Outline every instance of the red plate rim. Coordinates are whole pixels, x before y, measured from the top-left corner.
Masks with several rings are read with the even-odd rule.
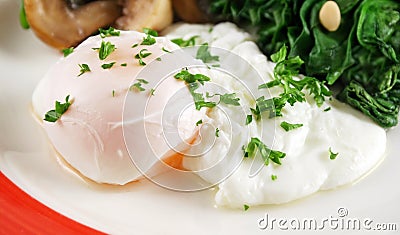
[[[51,209],[38,201],[22,190],[17,186],[0,171],[0,234],[80,234],[104,234],[100,232],[77,222]]]

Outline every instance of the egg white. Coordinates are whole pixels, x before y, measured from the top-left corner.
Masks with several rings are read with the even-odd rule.
[[[209,123],[220,129],[220,137],[215,139],[215,143],[209,151],[196,159],[186,158],[184,162],[185,167],[195,171],[204,179],[210,182],[217,183],[218,190],[215,197],[216,205],[221,206],[243,208],[243,204],[250,205],[275,204],[286,203],[304,197],[320,190],[331,189],[357,180],[377,165],[385,154],[386,144],[386,132],[361,113],[348,106],[334,99],[326,101],[322,107],[318,107],[305,90],[307,102],[297,103],[293,106],[287,105],[283,110],[283,117],[270,118],[264,118],[256,124],[245,125],[245,119],[237,117],[237,107],[227,106],[222,109],[213,109],[208,112]],[[186,37],[189,31],[192,35],[199,35],[197,43],[209,42],[210,46],[223,48],[239,55],[254,67],[265,82],[271,81],[274,65],[260,52],[255,43],[251,41],[251,37],[230,23],[222,23],[215,26],[210,31],[210,26],[193,25],[185,24],[176,25],[167,30],[169,38]],[[286,157],[282,159],[282,166],[272,163],[259,169],[259,160],[250,158],[243,158],[243,151],[229,152],[233,145],[247,145],[251,137],[256,137],[262,140],[271,149],[286,153]],[[254,101],[250,98],[253,94],[238,91],[238,82],[223,75],[216,73],[210,76],[213,83],[218,84],[233,92],[238,93],[243,108],[254,107]],[[304,124],[300,128],[287,132],[279,125],[284,121],[294,124]],[[237,162],[237,158],[242,160],[236,168],[219,164],[219,162]],[[254,77],[244,76],[240,77],[244,83],[254,83]],[[264,94],[275,96],[281,92],[280,88],[270,89],[271,94]],[[329,150],[339,154],[335,160],[331,160]],[[203,128],[203,132],[213,133],[216,128]],[[233,131],[230,126],[241,126],[235,129],[243,131]],[[231,123],[227,122],[225,116],[227,112]],[[214,167],[216,171],[203,171]],[[323,111],[329,107],[331,111]],[[277,177],[274,181],[272,175]]]

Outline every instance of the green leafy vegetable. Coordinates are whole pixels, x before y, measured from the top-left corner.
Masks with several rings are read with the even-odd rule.
[[[288,131],[293,130],[299,128],[303,126],[303,124],[291,124],[285,121],[283,121],[280,125],[284,130],[288,132]]]
[[[289,57],[294,58],[298,56],[305,62],[297,69],[308,77],[315,77],[321,81],[326,81],[328,85],[339,83],[345,87],[338,97],[343,101],[360,110],[384,128],[397,125],[400,102],[400,83],[398,79],[400,71],[400,2],[393,0],[358,0],[350,1],[340,0],[336,1],[341,11],[341,24],[338,30],[334,32],[328,32],[319,22],[319,10],[326,0],[308,0],[304,1],[290,0],[285,1],[277,0],[262,1],[258,0],[245,0],[241,1],[229,0],[210,0],[210,11],[224,19],[229,19],[241,24],[250,24],[256,27],[258,38],[258,44],[265,54],[270,55],[286,44],[290,48]],[[319,89],[317,85],[313,86],[313,92],[319,94]],[[316,102],[322,98],[317,96]],[[290,95],[296,98],[297,94]]]
[[[65,99],[65,103],[62,103],[58,101],[55,102],[55,109],[53,110],[48,111],[45,115],[45,116],[44,120],[48,122],[55,122],[67,111],[71,104],[69,101],[70,95],[68,95]]]
[[[208,43],[203,43],[199,48],[196,55],[196,59],[200,59],[201,60],[205,63],[207,63],[219,61],[219,56],[214,56],[210,54]]]
[[[250,207],[249,206],[245,204],[243,207],[244,211],[247,211]]]
[[[98,49],[99,51],[99,58],[100,60],[104,60],[116,49],[115,45],[109,42],[102,41],[100,48]]]
[[[114,36],[120,36],[120,31],[119,31],[112,27],[109,27],[109,29],[104,29],[100,28],[99,31],[101,39],[102,38]]]
[[[196,126],[198,126],[204,122],[200,119],[200,120],[196,122]]]
[[[86,64],[78,64],[80,68],[80,75],[79,73],[78,77],[82,75],[87,72],[90,72],[91,71],[88,65]]]
[[[216,128],[215,135],[217,137],[219,137],[219,132],[220,132],[219,128]]]
[[[119,66],[126,67],[127,65],[127,63],[123,63]]]
[[[68,48],[62,49],[62,54],[63,52],[64,57],[66,57],[72,53],[73,53],[74,49],[74,47],[72,47]]]
[[[249,143],[244,149],[244,157],[255,157],[258,152],[261,156],[263,160],[265,165],[269,165],[270,160],[276,164],[281,165],[281,159],[285,157],[286,155],[285,153],[278,151],[269,149],[260,139],[256,138],[251,138],[250,142]]]
[[[333,160],[335,160],[339,153],[333,153],[330,147],[329,149],[330,159]]]
[[[196,45],[196,41],[195,40],[200,36],[193,36],[187,40],[181,39],[183,38],[172,39],[171,41],[181,47],[185,47],[194,46]]]
[[[271,175],[271,180],[275,181],[276,179],[277,181],[277,176],[275,175]]]

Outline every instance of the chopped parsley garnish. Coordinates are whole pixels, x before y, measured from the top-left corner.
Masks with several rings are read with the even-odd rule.
[[[299,71],[300,67],[304,62],[299,56],[287,58],[287,47],[283,46],[279,51],[271,56],[271,60],[276,63],[274,70],[274,80],[270,82],[260,85],[259,89],[269,88],[277,86],[281,86],[284,90],[278,97],[274,97],[270,99],[273,103],[273,108],[271,117],[278,116],[282,116],[282,108],[288,103],[293,106],[297,102],[305,102],[305,94],[301,91],[305,88],[310,92],[319,108],[322,105],[326,97],[330,97],[332,94],[328,87],[324,83],[313,77],[305,77],[299,81],[293,77],[299,75]]]
[[[100,60],[104,60],[116,49],[115,45],[109,42],[105,42],[103,40],[99,49],[98,47],[99,53],[99,58]]]
[[[333,160],[335,160],[339,153],[333,153],[330,147],[329,149],[330,159]]]
[[[113,67],[113,65],[117,62],[110,62],[112,63],[104,64],[101,66],[103,69],[109,69]]]
[[[137,82],[133,84],[130,88],[130,90],[135,90],[135,89],[140,92],[147,90],[141,86],[144,84],[146,84],[150,83],[146,80],[142,79],[137,79]]]
[[[327,107],[325,110],[324,108],[324,112],[327,112],[331,110],[331,107]]]
[[[279,165],[281,165],[281,158],[283,158],[287,155],[285,153],[278,151],[269,149],[260,139],[256,138],[251,138],[251,140],[248,145],[244,148],[244,157],[254,157],[258,153],[260,154],[263,160],[265,165],[268,165],[270,160],[275,163]]]
[[[229,93],[221,95],[220,96],[220,102],[224,103],[224,104],[236,106],[240,106],[240,102],[239,104],[240,99],[238,98],[237,98],[235,93],[233,93],[227,94]]]
[[[210,81],[210,79],[208,76],[201,74],[192,74],[186,69],[183,70],[174,76],[177,80],[178,79],[185,81],[187,83],[191,83],[198,82],[202,84],[203,86],[205,80],[206,81]]]
[[[140,44],[135,43],[137,44],[132,45],[131,49],[132,48],[135,48]]]
[[[90,72],[91,71],[88,65],[86,64],[78,64],[80,68],[80,75],[79,73],[78,77],[82,75],[87,72]]]
[[[155,89],[151,88],[153,89],[150,89],[150,96],[154,96],[155,94],[154,95]]]
[[[303,126],[303,124],[292,124],[285,121],[284,121],[279,125],[287,132],[291,130],[299,128]]]
[[[163,60],[159,57],[155,59],[158,61],[160,61]]]
[[[23,29],[29,29],[30,27],[30,26],[27,19],[24,3],[24,0],[21,0],[21,4],[20,9],[19,18],[20,24]]]
[[[220,100],[218,104],[221,103],[228,104],[226,105],[240,106],[239,100],[241,99],[236,97],[236,93],[217,94],[211,95],[210,95],[207,91],[206,96],[207,98],[211,98],[215,96],[219,96],[220,98]]]
[[[247,115],[246,118],[246,125],[250,124],[252,122],[253,118],[253,116],[251,115]]]
[[[119,66],[126,67],[127,65],[127,63],[123,63]]]
[[[177,79],[185,81],[189,87],[189,90],[193,97],[196,109],[199,110],[203,107],[212,108],[218,105],[214,102],[205,101],[203,94],[199,93],[196,93],[195,90],[199,88],[200,84],[203,85],[205,81],[210,81],[210,78],[202,74],[192,74],[186,69],[185,69],[180,72],[174,76]]]
[[[151,55],[153,53],[147,51],[149,50],[146,49],[142,49],[139,53],[135,55],[135,59],[138,59],[139,60],[139,64],[143,66],[147,64],[142,60],[145,58]]]
[[[119,31],[112,27],[109,27],[109,29],[105,29],[99,28],[100,37],[102,38],[114,36],[120,36],[120,31]]]
[[[152,29],[148,28],[143,28],[143,32],[148,35],[155,36],[153,37],[158,37],[158,32]]]
[[[162,47],[162,51],[167,52],[165,53],[170,53],[172,52],[168,50],[164,47]]]
[[[214,56],[210,54],[208,43],[203,43],[199,48],[196,55],[196,59],[200,59],[201,60],[205,63],[216,62],[214,61],[219,61],[219,56]]]
[[[196,126],[198,126],[204,122],[200,119],[200,120],[196,122]]]
[[[275,175],[271,175],[271,179],[274,181],[277,180],[277,176]]]
[[[244,211],[247,211],[250,207],[249,206],[245,204],[243,207]]]
[[[156,39],[152,36],[153,35],[147,34],[147,36],[143,38],[143,40],[141,44],[139,45],[152,45],[156,43]]]
[[[115,97],[115,90],[112,90],[112,97]]]
[[[219,128],[216,128],[215,135],[217,137],[219,137],[219,132],[220,132]]]
[[[72,47],[68,48],[62,49],[62,54],[63,52],[64,57],[66,57],[72,53],[73,53],[74,49],[75,48]]]
[[[172,39],[171,41],[181,47],[185,47],[194,46],[196,43],[195,39],[199,37],[199,36],[195,35],[197,36],[193,36],[187,40],[181,39],[183,38]]]
[[[48,111],[45,115],[45,116],[44,120],[48,122],[55,122],[67,111],[71,104],[69,101],[70,95],[68,95],[65,99],[65,103],[61,103],[58,101],[55,102],[55,109],[53,110]]]

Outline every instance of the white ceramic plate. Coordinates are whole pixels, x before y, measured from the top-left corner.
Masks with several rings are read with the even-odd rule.
[[[213,203],[214,190],[192,193],[181,193],[169,191],[146,181],[135,183],[122,187],[102,186],[85,182],[63,168],[58,163],[53,151],[47,142],[44,134],[30,114],[30,99],[34,87],[50,66],[56,61],[60,54],[36,39],[31,31],[23,31],[18,24],[18,14],[19,0],[0,0],[0,170],[19,187],[33,197],[56,211],[83,224],[107,233],[121,234],[252,234],[272,232],[280,233],[286,227],[291,231],[290,220],[297,219],[301,221],[307,219],[314,219],[321,224],[325,218],[338,218],[345,221],[349,219],[372,220],[371,229],[378,223],[397,223],[397,232],[400,232],[400,189],[398,181],[400,180],[400,145],[400,128],[388,131],[389,143],[387,156],[378,168],[358,183],[325,192],[320,192],[308,197],[285,205],[254,207],[246,211],[216,208]],[[277,219],[272,230],[271,223],[266,230],[260,230],[258,222],[266,216]],[[348,216],[339,217],[338,208],[346,208]],[[324,233],[335,233],[334,229],[326,223]],[[280,228],[277,222],[281,219],[288,219],[287,223]],[[342,230],[340,224],[337,229],[351,234],[363,231]],[[302,230],[297,234],[308,234],[310,230]],[[397,233],[385,231],[385,234]]]

